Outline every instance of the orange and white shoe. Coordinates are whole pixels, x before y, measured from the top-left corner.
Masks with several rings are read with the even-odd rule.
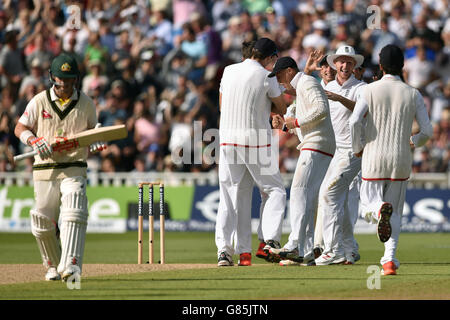
[[[256,257],[266,260],[267,260],[267,258],[268,254],[263,251],[265,250],[263,250],[266,244],[264,241],[261,241],[259,245],[258,249],[256,253]]]
[[[397,268],[394,262],[390,261],[382,265],[383,270],[381,272],[382,275],[396,275],[396,270]]]
[[[390,222],[390,218],[392,214],[393,210],[393,208],[391,204],[386,202],[381,206],[378,216],[377,232],[377,236],[381,242],[385,242],[388,241],[391,236],[392,230]]]
[[[243,253],[239,255],[241,256],[240,257],[238,262],[238,266],[251,266],[251,253]]]

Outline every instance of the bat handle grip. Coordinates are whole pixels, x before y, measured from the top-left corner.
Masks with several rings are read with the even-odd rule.
[[[23,159],[32,157],[38,154],[38,151],[36,150],[32,150],[34,151],[30,151],[30,152],[15,156],[14,159],[15,162]]]

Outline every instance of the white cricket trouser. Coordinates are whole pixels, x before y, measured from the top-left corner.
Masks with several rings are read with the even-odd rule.
[[[380,261],[382,265],[392,260],[398,268],[400,266],[400,262],[395,257],[399,239],[403,209],[406,193],[407,181],[391,181],[387,180],[379,181],[372,181],[362,180],[360,192],[361,202],[361,213],[364,219],[371,223],[377,223],[378,219],[378,214],[383,203],[387,202],[391,204],[393,208],[393,212],[390,219],[392,231],[390,239],[384,243],[385,248],[384,255]]]
[[[323,232],[323,211],[321,208],[320,200],[318,203],[318,208],[316,214],[315,224],[314,233],[314,248],[318,247],[323,249],[324,247]]]
[[[346,256],[348,258],[354,253],[359,253],[359,246],[354,236],[354,228],[356,223],[359,216],[360,204],[360,197],[361,175],[361,171],[359,171],[358,175],[355,177],[350,185],[347,199],[346,204],[346,209],[348,214],[344,215],[343,228],[343,245]]]
[[[354,208],[349,207],[349,191],[350,185],[361,169],[361,158],[357,158],[350,149],[337,148],[328,170],[320,191],[320,207],[323,211],[323,233],[325,252],[333,252],[337,255],[342,256],[346,254],[351,256],[353,245],[353,237],[348,234],[353,234],[352,220],[350,210],[355,210]],[[344,227],[346,232],[346,236],[351,238],[346,240],[351,241],[347,249],[350,252],[345,252],[344,243]],[[355,200],[352,197],[350,205],[354,205]],[[356,215],[358,212],[356,206]]]
[[[300,256],[304,256],[312,251],[314,238],[314,219],[316,214],[320,187],[332,157],[315,151],[306,150],[302,150],[300,154],[291,187],[290,200],[290,219],[291,231],[288,242],[283,247],[287,249],[292,250],[298,247]]]
[[[262,233],[262,216],[264,209],[264,207],[268,197],[267,194],[261,191],[260,192],[261,199],[260,212],[260,220],[258,225],[257,232],[258,239],[260,242],[264,241],[264,237]]]
[[[87,181],[85,177],[78,176],[55,180],[38,180],[34,181],[35,206],[31,212],[32,220],[32,229],[38,243],[44,263],[48,266],[54,266],[58,265],[58,271],[62,273],[69,264],[76,264],[81,272],[88,215],[87,207],[86,188]],[[60,244],[54,231],[54,226],[42,222],[49,221],[56,226],[61,215],[61,248],[55,255],[53,250],[48,250],[56,246],[59,248]],[[42,237],[42,234],[53,232],[55,235],[50,237]]]
[[[282,224],[286,203],[286,193],[278,167],[278,161],[275,170],[262,171],[262,166],[249,155],[256,153],[258,159],[267,158],[270,148],[265,147],[249,150],[250,148],[230,146],[220,146],[219,176],[220,198],[216,224],[216,232],[215,239],[218,252],[226,251],[229,255],[234,255],[233,241],[236,235],[238,245],[235,253],[251,252],[251,196],[254,182],[262,193],[267,196],[261,216],[262,222],[262,234],[265,241],[270,240],[280,241]]]
[[[250,252],[252,251],[244,251],[251,247],[251,236],[247,235],[248,231],[245,227],[239,227],[241,225],[246,223],[240,220],[245,220],[241,214],[238,218],[238,228],[237,233],[235,233],[235,237],[234,242],[235,252],[239,254],[246,252]],[[262,242],[264,241],[264,237],[262,233],[262,216],[265,204],[268,198],[266,194],[260,190],[260,195],[261,199],[259,221],[257,229],[257,236],[259,241]],[[252,201],[248,201],[245,205],[250,207],[243,210],[250,210],[251,212],[251,207]],[[252,199],[252,191],[248,195],[248,199]],[[245,241],[243,242],[247,244],[242,244],[241,241]],[[252,226],[250,223],[250,229]],[[253,183],[252,188],[253,190]]]

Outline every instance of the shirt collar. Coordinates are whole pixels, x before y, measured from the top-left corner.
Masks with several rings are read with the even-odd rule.
[[[382,81],[384,79],[392,79],[401,80],[401,79],[398,75],[386,74],[382,77]]]
[[[252,64],[256,66],[263,67],[258,61],[248,58],[249,59],[245,59],[244,62],[245,63],[247,63]]]
[[[341,86],[337,80],[337,76],[336,78],[335,81],[336,79],[336,84],[342,88],[343,88],[350,85],[356,80],[357,80],[353,74],[352,74],[349,79],[347,79]]]
[[[302,76],[303,74],[303,72],[298,72],[291,81],[290,83],[295,89],[297,86],[298,82]]]
[[[59,98],[54,91],[54,87],[53,85],[50,91],[50,96],[52,101],[58,101],[59,99]],[[72,97],[71,95],[70,100],[78,100],[78,93],[76,89],[74,89],[73,92]]]

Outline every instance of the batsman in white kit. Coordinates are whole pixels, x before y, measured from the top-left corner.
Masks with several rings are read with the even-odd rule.
[[[266,37],[256,40],[253,50],[252,58],[226,67],[220,85],[220,144],[219,177],[220,198],[216,224],[215,240],[218,252],[218,266],[233,266],[233,261],[232,257],[235,252],[240,255],[240,265],[248,265],[251,258],[251,196],[254,183],[266,196],[262,216],[262,232],[267,251],[270,247],[279,247],[282,223],[286,202],[286,195],[278,165],[278,146],[273,146],[272,132],[269,121],[272,101],[275,105],[278,113],[285,114],[286,108],[277,80],[268,77],[270,72],[265,69],[266,65],[275,63],[277,52],[275,43]],[[233,244],[235,233],[240,245],[235,250]]]
[[[79,71],[76,61],[71,55],[61,54],[52,61],[50,72],[50,78],[53,84],[51,88],[37,94],[28,104],[15,129],[15,134],[23,143],[32,147],[38,153],[35,157],[33,168],[33,174],[35,205],[30,212],[32,232],[36,239],[46,270],[45,280],[66,280],[71,276],[76,274],[81,275],[83,257],[88,216],[86,189],[87,160],[88,148],[79,148],[74,144],[64,144],[68,137],[94,127],[98,127],[95,106],[92,100],[82,92],[76,89],[76,84],[79,80]],[[102,150],[107,146],[102,142],[95,142],[89,148],[92,153]],[[60,229],[60,241],[58,223],[59,219],[61,224]],[[61,143],[55,148],[57,142]]]
[[[401,226],[401,221],[406,192],[407,181],[411,172],[412,160],[412,148],[424,145],[432,135],[432,129],[423,98],[418,90],[402,82],[400,78],[404,62],[404,56],[402,50],[394,45],[386,45],[380,52],[380,68],[383,72],[383,78],[366,86],[360,98],[357,102],[349,121],[352,139],[352,148],[356,155],[362,158],[362,182],[360,191],[361,203],[361,213],[366,221],[377,224],[377,235],[380,241],[384,243],[385,249],[384,254],[380,261],[384,275],[395,275],[400,263],[396,256]],[[418,122],[420,130],[417,134],[411,135],[414,118]],[[361,134],[365,139],[365,145],[361,140]],[[363,125],[364,117],[368,121]]]

